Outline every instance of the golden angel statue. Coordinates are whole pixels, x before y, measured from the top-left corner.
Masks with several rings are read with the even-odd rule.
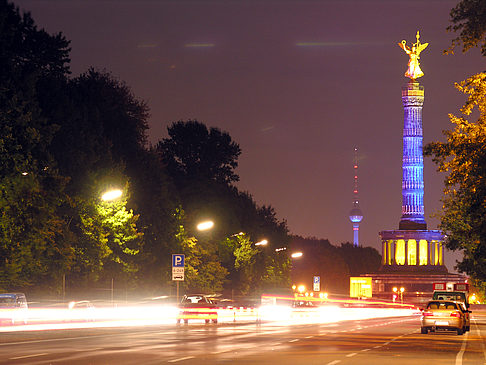
[[[417,42],[412,44],[412,46],[408,47],[405,40],[403,40],[398,44],[410,57],[407,71],[405,72],[405,76],[410,78],[413,81],[418,78],[424,75],[424,74],[420,68],[420,64],[419,61],[420,57],[420,53],[428,46],[428,43],[421,44],[419,38],[420,38],[419,31],[417,31],[416,38]]]

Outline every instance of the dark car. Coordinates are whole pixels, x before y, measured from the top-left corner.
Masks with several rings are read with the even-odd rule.
[[[218,323],[218,314],[216,305],[210,298],[205,295],[201,294],[193,294],[189,295],[184,295],[181,301],[179,313],[177,319],[177,323],[180,323],[182,319],[186,324],[191,320],[203,320],[207,323],[213,322],[214,323]]]

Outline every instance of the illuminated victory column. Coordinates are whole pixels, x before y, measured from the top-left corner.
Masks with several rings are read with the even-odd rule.
[[[353,207],[350,213],[349,218],[353,225],[353,246],[359,246],[359,224],[363,218],[362,212],[359,206],[358,193],[358,166],[357,147],[354,150],[355,155],[354,156],[354,188],[353,193],[354,197],[353,202]]]
[[[383,263],[382,270],[389,271],[418,271],[447,272],[443,259],[443,234],[437,230],[427,230],[427,225],[424,216],[424,197],[423,156],[422,149],[423,141],[422,118],[422,108],[424,101],[424,88],[415,80],[424,75],[419,64],[420,53],[427,47],[428,43],[421,44],[419,32],[417,32],[415,43],[408,47],[405,40],[398,44],[410,58],[405,76],[411,79],[402,89],[402,101],[404,109],[403,146],[402,173],[402,214],[398,230],[380,231],[383,248]]]

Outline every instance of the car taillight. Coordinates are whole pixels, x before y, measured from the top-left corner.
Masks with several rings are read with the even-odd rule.
[[[459,317],[461,317],[461,313],[458,311],[454,311],[456,312],[451,312],[450,316],[453,317],[461,318]]]
[[[423,314],[423,316],[426,316],[424,317],[429,316],[433,316],[433,312],[428,311],[424,311]]]

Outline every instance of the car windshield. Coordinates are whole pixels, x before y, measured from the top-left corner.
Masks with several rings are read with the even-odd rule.
[[[448,310],[457,310],[457,304],[453,302],[429,302],[427,306],[427,309],[431,309]]]
[[[0,307],[15,307],[15,302],[16,304],[15,298],[11,297],[0,297]]]
[[[185,298],[184,297],[183,303],[207,303],[206,299],[202,296],[189,296]]]

